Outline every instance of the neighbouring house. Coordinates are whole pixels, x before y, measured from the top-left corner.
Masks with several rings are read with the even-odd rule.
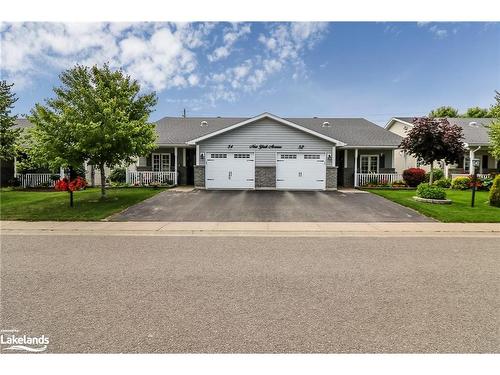
[[[500,171],[500,161],[495,159],[490,153],[490,143],[487,126],[495,120],[491,118],[446,118],[452,124],[456,124],[462,128],[464,136],[464,141],[467,151],[461,159],[458,164],[450,165],[445,165],[442,161],[436,166],[444,170],[446,176],[451,177],[459,175],[468,175],[473,173],[473,167],[469,160],[478,159],[480,164],[479,173],[486,175]],[[408,168],[415,167],[423,168],[428,171],[430,166],[424,164],[412,156],[407,154],[402,149],[394,150],[394,166],[397,172]],[[416,117],[394,117],[386,124],[385,129],[402,137],[405,137],[407,132],[413,125],[413,121]]]
[[[389,182],[401,179],[400,171],[396,171],[393,158],[401,140],[400,136],[362,118],[281,118],[268,112],[251,118],[217,117],[166,117],[156,122],[157,149],[128,166],[126,176],[128,184],[137,185],[164,182],[179,185],[193,185],[198,188],[211,189],[273,189],[296,190],[325,190],[364,185],[375,178]],[[87,180],[91,178],[91,166],[86,165]],[[30,126],[25,119],[22,127]],[[31,174],[28,186],[33,179],[35,174]],[[94,182],[99,183],[100,179],[97,175]],[[45,179],[49,179],[49,174],[45,173]]]

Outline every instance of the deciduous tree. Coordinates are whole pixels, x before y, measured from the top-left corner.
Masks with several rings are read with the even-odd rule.
[[[463,117],[470,118],[485,118],[489,117],[489,112],[487,109],[478,107],[477,106],[475,107],[468,108],[466,112],[463,116]]]
[[[423,160],[426,164],[430,164],[431,168],[429,183],[433,183],[433,171],[434,161],[443,160],[448,164],[458,163],[460,159],[464,155],[465,149],[463,141],[463,133],[461,128],[457,125],[452,125],[445,119],[433,119],[425,117],[421,117],[414,120],[412,128],[407,133],[400,146],[405,151],[415,157]]]
[[[35,125],[33,133],[39,157],[44,158],[52,164],[79,165],[85,160],[98,167],[101,173],[101,197],[105,198],[105,165],[111,168],[124,163],[131,163],[135,158],[146,154],[154,149],[156,136],[154,125],[147,121],[157,101],[155,93],[141,94],[140,84],[120,70],[113,70],[106,64],[101,67],[97,66],[87,67],[78,65],[62,73],[60,77],[62,85],[54,89],[55,98],[46,100],[45,105],[37,104],[29,118]]]
[[[459,117],[458,110],[450,106],[443,106],[433,110],[429,113],[429,117],[432,118],[444,118],[448,117],[453,118]]]
[[[21,130],[14,128],[17,115],[12,115],[11,113],[15,103],[18,99],[15,94],[11,90],[14,84],[9,84],[3,79],[0,83],[0,160],[11,160],[14,158],[15,154],[16,143],[20,134]]]

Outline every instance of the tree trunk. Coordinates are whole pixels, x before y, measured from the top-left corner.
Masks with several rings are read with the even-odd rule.
[[[70,197],[70,207],[73,207],[74,206],[73,197],[73,191],[69,191]]]
[[[95,187],[95,169],[94,165],[91,165],[90,175],[91,183],[91,187]]]
[[[106,180],[105,172],[105,168],[104,164],[100,164],[99,167],[100,172],[101,176],[101,199],[105,199],[106,197],[106,192],[105,188]]]
[[[431,161],[430,166],[431,169],[430,170],[429,185],[432,185],[433,183],[433,169],[434,161]]]

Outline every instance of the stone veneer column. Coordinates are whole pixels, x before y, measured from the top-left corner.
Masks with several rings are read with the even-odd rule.
[[[204,188],[205,186],[205,166],[196,165],[195,167],[194,165],[194,186],[197,188]]]

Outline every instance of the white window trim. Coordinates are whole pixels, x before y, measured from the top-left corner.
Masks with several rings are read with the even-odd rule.
[[[366,173],[379,173],[380,163],[380,156],[377,154],[361,154],[359,158],[359,164],[360,172],[358,173],[365,173],[361,171],[362,166],[362,162],[361,162],[363,157],[368,157],[368,167],[369,171],[367,172]],[[376,157],[377,159],[377,168],[376,172],[370,171],[370,158],[372,157]]]
[[[171,154],[169,153],[152,153],[151,166],[152,170],[156,172],[155,167],[154,161],[155,155],[158,155],[160,161],[159,170],[156,171],[159,172],[171,172]],[[168,162],[168,170],[163,170],[162,167],[162,160],[163,156],[167,156]]]

